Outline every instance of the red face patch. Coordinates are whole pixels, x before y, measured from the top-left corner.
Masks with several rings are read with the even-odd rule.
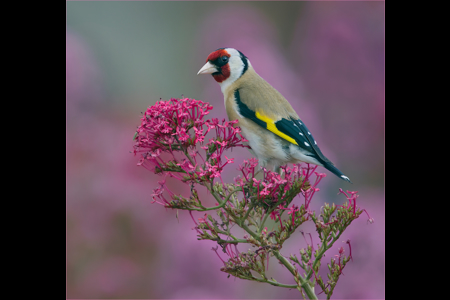
[[[213,73],[212,75],[216,81],[220,83],[229,78],[230,74],[230,68],[228,64],[227,64],[221,67],[221,73],[219,74]]]
[[[230,67],[227,62],[224,66],[220,66],[220,64],[215,63],[217,59],[224,56],[231,57],[231,55],[224,49],[219,49],[209,54],[207,59],[206,62],[210,61],[210,62],[214,64],[219,68],[220,68],[219,72],[215,73],[212,74],[212,75],[216,81],[220,83],[229,78],[230,74]]]
[[[207,58],[206,62],[211,61],[211,62],[216,60],[217,59],[222,56],[226,56],[230,57],[231,55],[224,49],[219,49],[209,54],[208,58]]]

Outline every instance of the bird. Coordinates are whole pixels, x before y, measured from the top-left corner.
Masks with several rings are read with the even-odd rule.
[[[219,48],[208,55],[205,65],[198,71],[197,75],[204,74],[211,74],[220,87],[223,94],[226,112],[229,120],[237,120],[243,136],[247,139],[252,152],[256,156],[261,167],[272,166],[274,171],[280,173],[280,167],[290,163],[299,163],[303,162],[323,167],[342,179],[351,183],[350,179],[345,175],[327,158],[323,155],[312,134],[285,97],[260,76],[256,73],[249,59],[239,50],[232,48]]]

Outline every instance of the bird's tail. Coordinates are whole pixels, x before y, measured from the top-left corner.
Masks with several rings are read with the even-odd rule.
[[[348,182],[352,183],[348,177],[346,176],[338,169],[333,165],[329,163],[325,162],[324,165],[324,167],[334,174],[341,178],[342,179]]]

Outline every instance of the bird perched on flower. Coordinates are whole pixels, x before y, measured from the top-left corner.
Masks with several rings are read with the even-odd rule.
[[[256,73],[247,57],[241,51],[231,48],[220,48],[209,54],[206,63],[197,74],[211,74],[219,84],[224,97],[226,112],[230,120],[237,120],[244,137],[248,140],[254,154],[258,159],[261,166],[272,165],[274,171],[280,172],[280,166],[290,163],[306,162],[324,167],[346,181],[351,182],[330,160],[323,155],[311,133],[286,99],[274,88]]]

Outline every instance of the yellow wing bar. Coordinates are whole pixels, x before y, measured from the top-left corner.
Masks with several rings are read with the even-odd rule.
[[[277,129],[275,125],[275,121],[266,116],[261,115],[258,111],[255,114],[256,118],[266,123],[267,125],[266,129],[267,128],[270,131],[274,133],[280,137],[292,143],[293,144],[298,145],[298,144],[294,139],[282,132]]]

